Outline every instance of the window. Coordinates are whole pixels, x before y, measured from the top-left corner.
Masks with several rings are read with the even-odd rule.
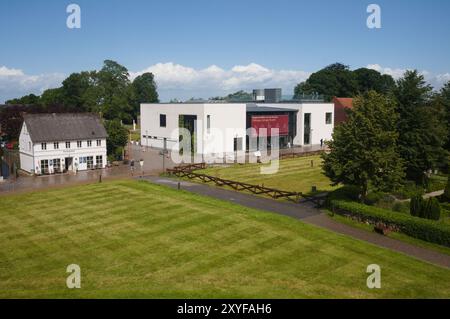
[[[82,141],[77,141],[77,147],[80,148],[82,147]]]
[[[103,156],[96,156],[96,164],[97,168],[103,168]]]
[[[90,147],[92,146],[92,141],[90,140],[87,141],[87,146]]]
[[[166,127],[166,115],[164,114],[160,114],[160,127]]]
[[[97,146],[101,146],[101,140],[97,140],[96,142]]]
[[[211,121],[211,116],[209,115],[207,115],[207,133],[210,133]]]
[[[47,148],[47,144],[45,143],[41,143],[41,150],[46,150]],[[48,166],[48,161],[47,164]]]
[[[55,150],[59,149],[59,142],[54,142],[54,148]]]
[[[93,160],[93,156],[88,156],[87,158],[86,156],[87,164],[87,168],[89,169],[93,169],[94,167]]]
[[[327,112],[326,115],[326,124],[332,124],[332,114],[331,112]]]
[[[60,173],[61,171],[61,160],[59,159],[53,159],[53,166],[54,170],[56,173]]]
[[[234,151],[241,151],[243,148],[243,138],[241,137],[237,137],[235,138],[234,139]]]
[[[48,174],[49,172],[49,161],[47,160],[41,160],[41,173],[44,174]]]
[[[80,157],[79,159],[79,163],[82,164],[86,164],[87,162],[87,161],[86,157]]]
[[[66,145],[66,149],[70,149],[71,147],[71,142],[67,142],[65,143]]]

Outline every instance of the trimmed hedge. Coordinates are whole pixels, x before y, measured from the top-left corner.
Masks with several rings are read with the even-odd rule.
[[[332,211],[338,214],[348,214],[368,222],[375,225],[379,223],[383,223],[409,236],[450,247],[450,226],[442,223],[395,212],[350,201],[332,199],[328,202]]]

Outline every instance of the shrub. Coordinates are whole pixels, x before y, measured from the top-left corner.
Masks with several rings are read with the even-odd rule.
[[[417,195],[423,195],[424,191],[423,187],[417,185],[412,181],[407,181],[402,187],[394,192],[395,195],[400,198],[404,199],[411,198]]]
[[[440,218],[441,212],[441,208],[439,203],[437,199],[435,198],[429,198],[426,204],[426,218],[428,219],[435,220],[439,220]]]
[[[410,212],[410,203],[408,202],[395,202],[392,207],[392,210],[398,212],[404,213],[405,214],[409,214]]]
[[[373,205],[380,201],[383,198],[384,194],[379,192],[371,192],[365,197],[364,202],[365,204],[369,205]]]
[[[411,198],[410,208],[410,212],[411,216],[420,217],[421,217],[422,213],[423,205],[423,199],[421,195],[416,195]]]
[[[368,222],[374,225],[382,223],[407,235],[427,241],[450,247],[450,226],[446,224],[430,220],[415,217],[404,214],[400,214],[391,211],[354,202],[342,200],[330,200],[330,207],[333,212],[344,215],[349,214],[358,218],[365,222]]]
[[[450,202],[450,174],[449,177],[447,179],[447,183],[445,188],[444,193],[442,196],[442,197],[444,200],[445,201]]]

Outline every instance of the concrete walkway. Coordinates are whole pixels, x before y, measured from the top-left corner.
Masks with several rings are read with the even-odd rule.
[[[340,223],[330,218],[326,214],[315,208],[313,204],[309,202],[300,204],[284,202],[279,202],[271,199],[259,197],[253,195],[235,191],[213,187],[203,184],[192,183],[184,181],[180,181],[180,185],[182,189],[198,194],[213,197],[218,199],[230,201],[248,207],[276,213],[284,215],[301,220],[304,222],[361,240],[405,254],[427,262],[435,264],[443,267],[450,268],[450,256],[442,253],[413,245],[381,235],[356,228]],[[174,188],[178,188],[178,180],[174,179],[155,176],[143,177],[157,184],[169,186]]]

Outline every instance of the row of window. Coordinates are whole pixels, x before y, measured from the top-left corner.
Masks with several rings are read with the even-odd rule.
[[[60,143],[58,142],[54,142],[53,145],[53,149],[58,150],[60,147]],[[47,144],[48,143],[45,142],[41,143],[41,150],[47,150]],[[66,141],[65,143],[65,147],[66,149],[70,149],[71,147],[71,143],[70,141]],[[77,144],[77,148],[81,148],[82,146],[82,141],[77,141],[76,144]],[[92,147],[92,140],[88,140],[87,143],[87,147]],[[100,140],[96,140],[96,144],[97,146],[101,146],[102,145],[102,141]]]
[[[327,112],[325,115],[325,120],[326,124],[332,124],[332,112]],[[160,127],[166,127],[166,114],[160,114]],[[207,115],[207,126],[208,134],[211,126],[211,116],[209,115]]]
[[[61,172],[62,168],[61,163],[61,159],[57,158],[59,159],[42,160],[40,161],[41,165],[41,171],[45,173],[49,173],[49,166],[53,167],[54,172]],[[87,169],[93,169],[94,167],[94,160],[93,156],[88,156],[84,157],[80,157],[79,160],[79,164],[87,164]],[[100,156],[96,156],[96,165],[99,169],[103,167],[103,156],[99,155]]]

